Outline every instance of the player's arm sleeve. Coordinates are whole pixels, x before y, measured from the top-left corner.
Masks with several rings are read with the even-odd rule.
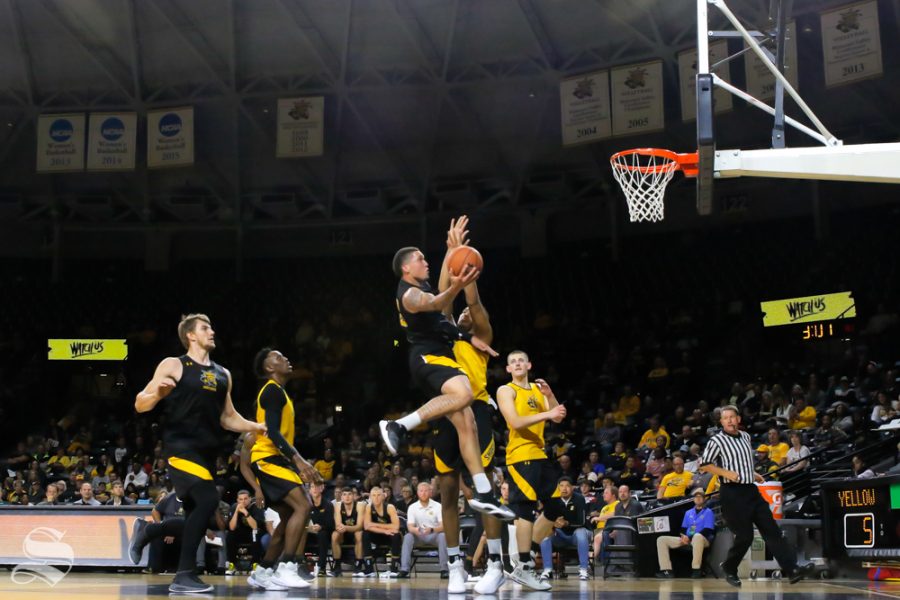
[[[298,452],[283,436],[280,431],[282,411],[285,404],[284,394],[274,385],[269,385],[263,390],[260,400],[260,405],[265,411],[265,421],[268,436],[282,455],[291,460]]]

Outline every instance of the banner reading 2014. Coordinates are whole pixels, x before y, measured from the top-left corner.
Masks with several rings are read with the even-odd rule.
[[[194,164],[194,112],[192,107],[181,108],[150,111],[147,116],[147,159],[148,167],[153,168],[181,166]]]
[[[94,171],[134,170],[135,166],[135,156],[137,117],[135,113],[91,113],[89,121],[87,171]]]
[[[664,129],[662,61],[653,61],[648,63],[629,65],[612,69],[611,76],[613,111],[613,135],[627,135],[640,134]]]
[[[84,114],[39,115],[37,125],[37,145],[36,172],[49,172],[82,171],[84,166],[85,119]]]

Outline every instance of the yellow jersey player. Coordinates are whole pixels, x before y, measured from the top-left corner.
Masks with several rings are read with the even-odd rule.
[[[546,381],[537,378],[534,383],[529,381],[529,372],[532,366],[526,353],[517,349],[508,355],[506,371],[513,377],[511,382],[497,389],[497,399],[500,410],[510,429],[506,452],[506,462],[509,475],[509,503],[516,515],[515,528],[520,560],[510,576],[514,581],[533,590],[544,591],[551,589],[549,582],[540,580],[535,574],[533,561],[529,548],[538,549],[540,541],[552,533],[555,516],[543,514],[535,520],[534,516],[538,500],[546,505],[549,499],[559,496],[558,485],[559,472],[555,461],[550,461],[545,451],[544,429],[546,421],[560,422],[566,417],[566,408],[559,403]]]

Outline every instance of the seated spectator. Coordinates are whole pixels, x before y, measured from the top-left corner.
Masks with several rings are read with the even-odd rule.
[[[876,403],[872,410],[870,420],[877,426],[889,422],[897,417],[898,413],[892,406],[887,394],[883,391],[879,391],[876,395]]]
[[[701,454],[701,448],[698,442],[690,445],[686,450],[684,445],[679,449],[684,453],[683,457],[685,461],[685,470],[691,473],[697,473],[699,470]]]
[[[331,481],[334,476],[334,467],[336,463],[334,452],[330,447],[324,451],[323,457],[314,463],[314,468],[321,474],[323,481]]]
[[[592,481],[586,478],[579,481],[579,490],[586,503],[588,512],[589,514],[599,508],[596,504],[598,499]]]
[[[675,457],[672,462],[673,464],[673,471],[664,475],[659,484],[657,495],[657,499],[663,499],[671,501],[683,498],[686,494],[686,490],[692,484],[692,473],[685,471],[685,461],[680,457]]]
[[[609,537],[608,533],[605,529],[606,522],[610,517],[614,516],[614,511],[618,502],[617,493],[615,488],[611,486],[603,487],[602,498],[603,505],[598,511],[591,513],[590,522],[594,524],[596,529],[593,544],[595,561],[601,562],[605,555],[605,549],[609,542]]]
[[[786,473],[790,473],[802,471],[808,466],[809,460],[805,460],[810,454],[809,448],[802,444],[802,437],[799,432],[792,432],[789,435],[791,446],[787,453],[786,462],[787,466],[782,470]]]
[[[588,456],[588,459],[590,466],[591,471],[600,476],[604,475],[606,470],[605,464],[600,461],[600,453],[595,450],[591,450]]]
[[[79,488],[80,494],[80,498],[72,503],[73,505],[92,506],[100,506],[101,502],[94,498],[93,489],[90,482],[84,481]]]
[[[692,578],[702,578],[702,560],[704,550],[709,547],[713,540],[715,533],[715,518],[711,510],[705,506],[705,497],[702,488],[695,488],[692,493],[695,505],[687,510],[682,521],[680,536],[660,536],[657,540],[657,548],[660,571],[656,576],[660,578],[674,578],[670,556],[671,549],[690,545],[692,549]]]
[[[785,464],[789,446],[782,441],[780,432],[777,428],[773,427],[768,430],[767,449],[770,459],[779,467]]]
[[[132,471],[125,477],[124,484],[127,487],[130,483],[140,490],[147,486],[149,479],[147,473],[142,468],[142,464],[136,461],[132,463]]]
[[[402,462],[398,460],[391,466],[391,474],[389,482],[390,493],[388,497],[392,500],[401,497],[402,488],[409,485],[408,479],[402,475],[403,466]]]
[[[866,479],[875,477],[875,473],[869,468],[860,455],[854,455],[852,459],[852,476],[857,479]]]
[[[112,484],[112,488],[110,494],[110,499],[105,504],[109,506],[116,506],[131,505],[133,504],[132,500],[127,497],[126,498],[124,485],[121,481],[117,481]]]
[[[574,481],[577,477],[577,473],[575,472],[572,464],[572,460],[570,456],[566,454],[559,456],[558,461],[561,475],[568,477]]]
[[[638,500],[632,497],[630,488],[626,485],[621,485],[618,490],[618,497],[619,501],[615,508],[614,516],[621,516],[636,517],[644,512],[644,508]]]
[[[816,410],[811,406],[807,406],[806,400],[802,395],[795,398],[792,409],[789,414],[788,425],[791,429],[807,429],[815,427],[816,423]]]
[[[819,448],[832,445],[834,443],[844,442],[848,440],[847,434],[833,425],[833,420],[831,415],[826,413],[822,415],[820,427],[816,429],[813,438],[815,443],[815,447]]]
[[[628,425],[632,423],[636,414],[641,410],[641,401],[640,397],[633,393],[631,387],[626,385],[623,389],[623,393],[618,402],[616,409],[613,413],[615,422],[620,425]]]
[[[375,486],[370,491],[368,504],[363,511],[363,546],[364,568],[362,572],[358,572],[354,575],[370,576],[374,571],[374,550],[379,547],[390,549],[390,562],[386,577],[399,577],[398,560],[401,552],[402,540],[400,533],[400,522],[394,506],[385,502],[385,493],[383,487]]]
[[[417,501],[409,506],[407,514],[407,532],[403,539],[402,545],[399,578],[408,578],[410,569],[413,547],[426,546],[438,548],[440,569],[442,573],[448,571],[446,538],[443,530],[441,504],[431,499],[432,487],[430,483],[420,482],[417,489]]]
[[[656,487],[656,485],[664,473],[666,468],[666,452],[664,448],[657,447],[652,452],[652,457],[647,463],[644,478],[647,488]]]
[[[600,446],[600,452],[604,458],[612,452],[616,445],[621,439],[622,433],[621,427],[616,424],[615,415],[607,412],[604,416],[603,425],[595,430],[595,438]]]
[[[261,555],[261,548],[259,540],[266,531],[265,526],[265,515],[263,510],[257,507],[252,503],[249,491],[245,490],[240,490],[237,495],[236,503],[232,506],[228,526],[226,545],[228,552],[228,558],[230,562],[237,562],[239,555],[246,555],[254,562],[259,562]]]
[[[317,563],[320,575],[326,572],[327,558],[334,529],[334,512],[333,505],[324,498],[324,483],[313,483],[310,487],[310,498],[311,502],[310,519],[300,544],[301,550],[305,549],[308,536],[312,535],[316,539],[318,552],[318,559]]]
[[[626,461],[628,457],[626,451],[624,442],[620,441],[615,443],[613,452],[607,456],[604,463],[607,468],[607,471],[621,471],[625,466]]]
[[[665,428],[660,425],[659,415],[655,415],[649,419],[649,428],[643,434],[638,444],[638,450],[652,450],[658,448],[658,442],[657,438],[662,435],[665,439],[665,444],[663,447],[668,447],[670,440],[669,434],[666,432]]]
[[[765,477],[779,468],[779,465],[770,458],[770,448],[766,445],[760,445],[756,451],[754,467],[755,472]],[[777,474],[771,476],[771,479],[776,480],[778,479]]]
[[[57,474],[62,472],[68,470],[71,465],[71,457],[66,454],[66,449],[60,445],[56,450],[55,454],[48,459],[48,467],[50,471]]]
[[[413,504],[418,501],[417,497],[413,493],[413,489],[411,485],[406,485],[401,490],[400,497],[396,504],[397,511],[407,516],[409,507]]]
[[[59,487],[54,483],[46,485],[45,497],[42,501],[38,503],[38,506],[57,505],[61,505],[63,504],[59,499]]]
[[[544,517],[554,521],[554,530],[552,534],[543,540],[540,545],[545,574],[552,563],[552,548],[576,547],[579,560],[579,580],[589,580],[588,570],[590,566],[589,557],[591,531],[586,527],[589,524],[587,506],[584,498],[575,494],[572,479],[564,476],[557,481],[560,497],[552,499],[544,507]]]

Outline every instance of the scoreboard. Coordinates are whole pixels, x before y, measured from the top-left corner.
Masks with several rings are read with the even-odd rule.
[[[832,559],[852,559],[895,558],[900,557],[900,475],[859,480],[855,479],[824,481],[821,488],[823,511],[823,548],[825,557]]]

